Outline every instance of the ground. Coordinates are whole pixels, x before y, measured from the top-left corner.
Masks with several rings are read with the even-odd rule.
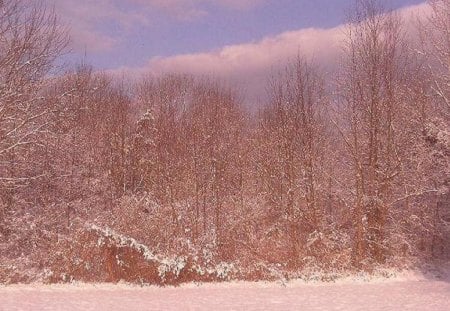
[[[286,284],[279,283],[228,283],[199,285],[191,284],[178,287],[161,288],[155,287],[141,287],[122,284],[116,285],[101,284],[95,285],[78,284],[66,285],[28,285],[0,286],[0,310],[96,310],[247,310],[344,310],[351,311],[362,310],[366,311],[373,310],[419,310],[446,311],[450,310],[450,280],[445,279],[410,278],[406,279],[394,278],[384,280],[380,279],[370,280],[342,280],[335,283],[306,283],[297,280]]]

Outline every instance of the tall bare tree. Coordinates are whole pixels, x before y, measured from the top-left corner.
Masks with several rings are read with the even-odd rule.
[[[355,227],[354,248],[354,260],[357,265],[369,258],[373,258],[378,262],[383,262],[387,251],[386,244],[386,228],[390,213],[391,202],[395,196],[398,178],[403,164],[401,156],[402,140],[402,115],[405,111],[405,93],[403,88],[407,77],[409,58],[401,20],[395,13],[384,11],[376,1],[358,1],[349,22],[344,48],[345,58],[339,78],[339,90],[342,100],[345,121],[340,129],[349,157],[353,173],[351,194],[353,209],[353,219]]]
[[[325,101],[325,93],[323,80],[317,67],[301,57],[298,57],[295,61],[291,62],[281,74],[273,78],[269,89],[271,98],[270,104],[264,111],[260,125],[262,129],[261,172],[262,178],[265,182],[262,191],[268,194],[267,199],[272,207],[272,217],[288,220],[288,230],[291,243],[292,260],[298,260],[301,254],[305,255],[308,235],[316,231],[320,232],[323,224],[323,206],[319,189],[323,184],[321,167],[323,163],[324,149],[324,125],[323,112]]]
[[[41,91],[48,82],[47,76],[54,66],[54,62],[61,54],[67,46],[68,40],[65,29],[61,27],[55,14],[38,1],[6,0],[0,2],[0,206],[5,205],[8,209],[13,205],[17,187],[23,188],[45,175],[39,163],[35,163],[33,151],[43,146],[42,142],[49,124],[49,115],[52,111]],[[5,210],[0,207],[0,227]]]

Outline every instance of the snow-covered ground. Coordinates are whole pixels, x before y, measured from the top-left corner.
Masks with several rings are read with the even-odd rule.
[[[392,280],[373,280],[369,282],[346,280],[335,283],[308,283],[294,282],[283,285],[279,283],[246,283],[214,284],[197,286],[192,284],[176,288],[139,287],[124,285],[83,285],[20,285],[0,287],[0,310],[127,310],[346,310],[350,311],[361,310],[417,310],[446,311],[450,310],[450,281],[424,279]]]

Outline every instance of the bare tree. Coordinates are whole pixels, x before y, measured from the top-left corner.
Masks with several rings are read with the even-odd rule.
[[[450,0],[431,0],[428,1],[431,8],[431,14],[426,21],[422,21],[421,26],[422,43],[425,45],[423,51],[427,57],[427,61],[430,66],[430,73],[433,78],[431,82],[433,95],[438,98],[439,105],[442,105],[442,111],[448,120],[450,112],[450,96],[449,92],[450,78]]]
[[[433,232],[431,253],[436,254],[435,248],[442,248],[446,244],[448,254],[449,241],[445,238],[450,230],[449,220],[450,206],[447,202],[450,194],[450,169],[450,51],[450,0],[430,0],[431,14],[424,20],[420,20],[419,31],[421,47],[418,55],[424,65],[422,69],[423,75],[421,80],[422,86],[417,87],[425,96],[422,108],[422,131],[424,140],[424,149],[427,155],[428,171],[426,175],[439,191],[434,197],[436,201],[433,209],[432,226],[428,232]]]
[[[5,0],[1,2],[0,19],[0,167],[0,189],[10,189],[38,177],[34,175],[25,175],[18,169],[32,159],[21,158],[34,145],[39,144],[39,135],[45,131],[48,118],[45,117],[52,111],[45,105],[45,98],[40,94],[40,90],[46,83],[45,77],[53,67],[55,59],[62,53],[68,42],[65,30],[60,27],[56,15],[52,12],[47,10],[40,2],[16,1]]]
[[[341,95],[345,120],[340,129],[349,157],[353,173],[351,194],[355,229],[354,246],[354,263],[359,265],[368,258],[373,258],[378,262],[383,262],[386,254],[387,224],[390,214],[390,206],[396,192],[396,187],[401,187],[397,182],[402,167],[401,148],[402,144],[400,132],[404,126],[401,119],[405,100],[402,88],[406,80],[409,59],[400,18],[393,13],[386,12],[374,1],[358,1],[347,29],[347,36],[344,47],[345,59],[339,79],[339,91]]]
[[[239,168],[239,156],[242,137],[243,117],[238,97],[234,92],[213,82],[200,81],[195,86],[192,99],[187,111],[186,132],[191,142],[189,147],[190,153],[190,164],[194,186],[193,190],[195,211],[195,229],[199,232],[198,223],[201,213],[203,222],[203,233],[208,234],[208,224],[211,220],[214,224],[216,242],[220,249],[225,243],[224,234],[229,229],[224,226],[227,222],[225,208],[233,206],[233,198],[239,197],[242,185],[241,172]]]
[[[278,76],[272,79],[270,90],[271,101],[268,107],[264,110],[260,125],[262,129],[261,172],[262,178],[265,182],[262,191],[268,194],[267,199],[272,208],[272,217],[280,219],[286,218],[291,245],[291,260],[297,261],[301,254],[305,255],[308,236],[316,231],[320,233],[323,223],[323,208],[319,189],[323,184],[321,167],[324,154],[323,143],[324,135],[323,110],[325,102],[324,84],[317,68],[299,56]]]

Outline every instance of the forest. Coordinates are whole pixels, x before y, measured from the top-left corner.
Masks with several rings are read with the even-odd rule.
[[[60,24],[58,15],[39,1],[0,0],[0,283],[35,282],[127,282],[143,284],[176,284],[189,281],[258,280],[303,277],[331,278],[344,273],[371,272],[381,268],[408,268],[450,260],[450,0],[429,0],[430,14],[407,26],[400,15],[371,0],[356,1],[347,19],[338,66],[331,72],[300,52],[285,61],[284,67],[269,74],[258,107],[249,108],[243,91],[213,76],[203,77],[180,73],[121,78],[82,63],[68,68],[59,61],[71,46],[67,29]]]

